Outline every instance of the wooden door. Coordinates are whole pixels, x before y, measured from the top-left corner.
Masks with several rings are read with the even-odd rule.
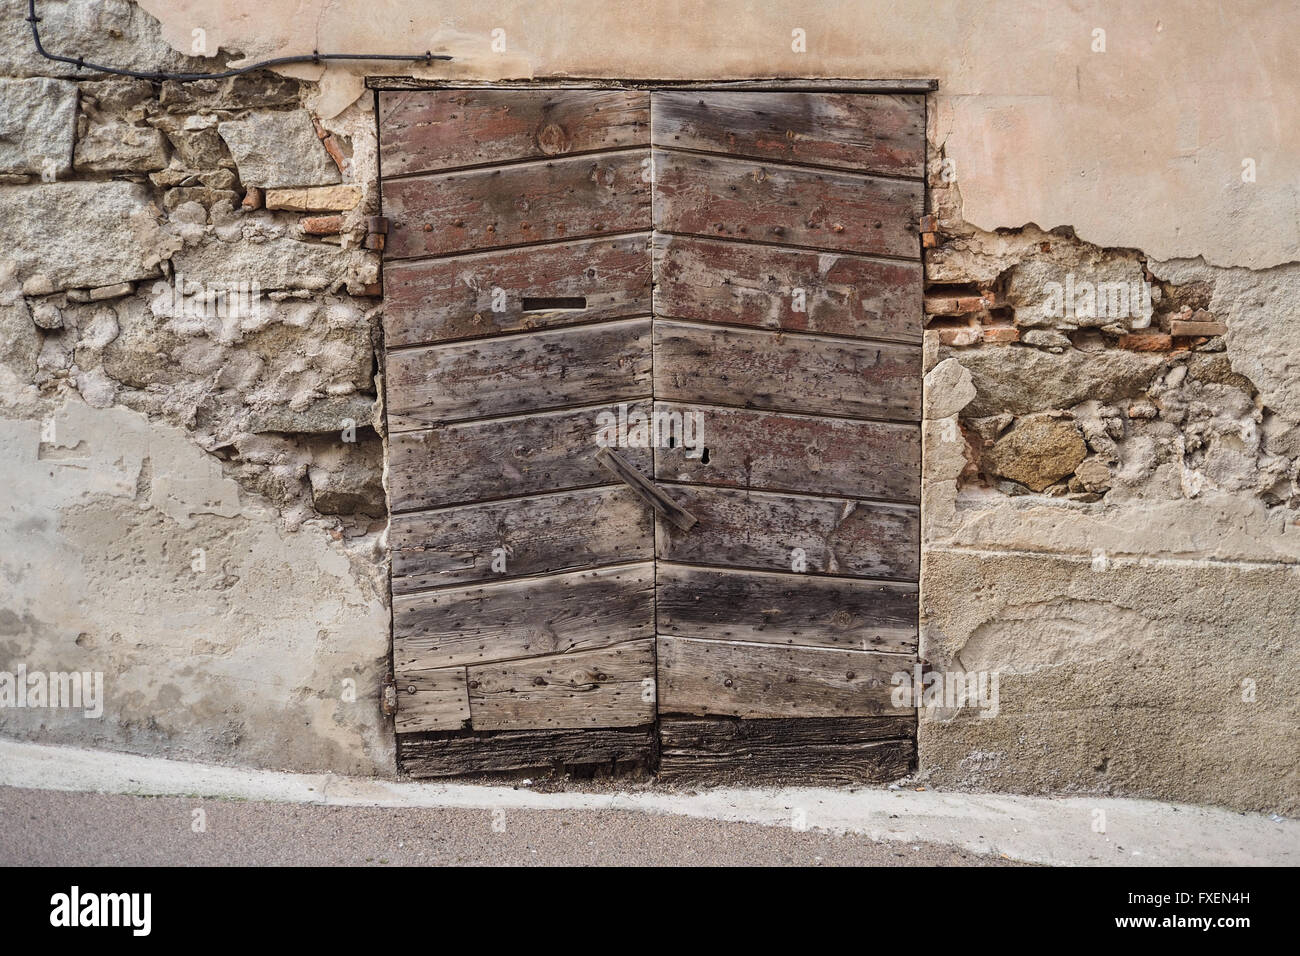
[[[890,676],[915,662],[918,541],[921,275],[917,226],[922,210],[923,104],[920,97],[859,94],[538,90],[444,90],[379,94],[383,208],[390,221],[385,268],[385,332],[397,730],[401,765],[416,775],[642,760],[669,774],[703,775],[746,768],[810,779],[875,779],[904,771],[912,757],[914,713],[890,707]],[[600,456],[602,413],[659,421],[695,417],[703,441],[620,442]],[[696,520],[676,523],[654,516],[654,496],[673,500]]]

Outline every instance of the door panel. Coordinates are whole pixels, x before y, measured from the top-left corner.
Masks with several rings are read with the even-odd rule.
[[[657,317],[771,329],[779,329],[919,344],[921,339],[915,313],[922,294],[922,270],[919,262],[905,262],[746,244],[695,237],[655,235],[655,313]],[[802,290],[803,309],[792,309],[792,291]]]
[[[919,251],[919,225],[924,190],[920,182],[773,165],[716,156],[654,150],[654,208],[656,229],[666,232],[839,251],[916,258]]]
[[[810,783],[875,780],[905,772],[914,751],[915,712],[891,707],[892,674],[914,668],[917,647],[922,275],[917,225],[923,208],[924,102],[918,95],[497,89],[384,92],[379,99],[384,214],[391,219],[385,256],[385,365],[398,749],[402,768],[420,777],[630,759],[655,766],[664,777],[755,771]],[[660,418],[701,424],[672,438],[633,427]]]
[[[920,179],[923,175],[924,151],[924,104],[921,96],[832,93],[710,92],[656,92],[653,103],[653,144],[659,147],[730,154],[734,156]]]
[[[392,259],[447,254],[638,231],[646,227],[652,189],[643,176],[649,154],[647,150],[617,152],[399,179],[385,185],[384,206],[392,221],[385,252]]]
[[[651,314],[651,263],[646,254],[649,233],[612,239],[583,240],[438,259],[397,261],[385,268],[385,339],[388,349],[466,339]],[[557,307],[556,300],[572,300]]]

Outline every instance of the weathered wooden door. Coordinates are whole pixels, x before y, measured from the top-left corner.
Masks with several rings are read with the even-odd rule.
[[[385,268],[386,382],[398,743],[403,767],[419,775],[642,759],[670,775],[753,769],[811,779],[875,779],[906,770],[913,748],[914,712],[891,706],[891,677],[915,664],[918,544],[921,282],[917,226],[922,210],[923,102],[919,96],[798,92],[483,89],[381,92],[379,104],[384,214],[390,219]],[[655,515],[670,500],[691,520]]]

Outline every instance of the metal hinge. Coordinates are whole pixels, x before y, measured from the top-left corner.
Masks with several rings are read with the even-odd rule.
[[[363,244],[366,249],[381,251],[385,248],[385,239],[389,231],[390,222],[386,217],[378,216],[369,216],[366,221],[366,233]]]
[[[920,235],[923,248],[935,248],[938,244],[938,226],[937,217],[931,214],[923,215],[920,221]]]
[[[381,684],[381,693],[380,697],[382,713],[386,716],[394,716],[397,712],[397,686],[393,675],[388,673]]]

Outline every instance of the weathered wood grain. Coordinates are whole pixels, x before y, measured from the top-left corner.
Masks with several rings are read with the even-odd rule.
[[[653,567],[649,563],[574,572],[567,574],[393,596],[394,666],[399,685],[407,672],[431,668],[482,663],[581,651],[645,638],[653,634],[654,610]]]
[[[594,765],[650,764],[654,757],[656,737],[653,725],[637,728],[589,728],[570,730],[475,732],[460,734],[398,734],[397,739],[398,762],[403,772],[416,779],[438,778],[473,774],[542,769],[561,769]]]
[[[392,591],[397,594],[425,588],[572,570],[609,564],[651,560],[653,556],[653,513],[629,490],[616,486],[491,502],[438,511],[394,515],[389,530],[392,563]]]
[[[649,392],[651,381],[651,319],[632,319],[596,325],[400,351],[388,354],[387,404],[389,428],[393,430],[411,429],[461,420],[547,410],[563,406],[634,399]]]
[[[389,504],[394,512],[446,506],[482,500],[607,484],[610,478],[595,460],[600,412],[612,409],[594,407],[451,425],[415,431],[389,433]],[[652,470],[652,449],[631,447],[620,450],[630,464],[648,473]],[[651,410],[649,401],[628,402],[629,418],[636,412],[648,416]]]
[[[696,522],[695,517],[681,507],[666,493],[629,464],[609,447],[602,447],[597,454],[597,461],[613,476],[624,482],[632,492],[657,514],[683,531],[688,531]]]
[[[647,639],[589,651],[469,667],[469,694],[473,728],[477,730],[520,730],[524,729],[637,726],[654,720],[654,640]]]
[[[788,163],[837,167],[849,170],[919,178],[924,174],[924,99],[920,96],[798,92],[683,92],[663,91],[652,94],[652,139],[655,146],[707,151]]]
[[[384,311],[385,345],[390,348],[486,336],[649,314],[652,306],[649,234],[504,250],[441,259],[392,262],[384,270]],[[585,298],[585,307],[555,311],[525,311],[525,298]]]
[[[649,225],[651,202],[649,176],[642,177],[649,151],[635,150],[627,152],[602,154],[385,181],[382,190],[385,215],[391,220],[385,248],[385,259],[446,254],[643,230]]]
[[[657,399],[688,403],[718,404],[803,413],[919,421],[921,390],[921,351],[914,346],[857,342],[769,332],[697,326],[658,320],[654,322],[654,393]]]
[[[661,563],[657,567],[656,613],[658,634],[687,638],[865,650],[910,654],[916,652],[918,635],[918,597],[916,585],[812,577],[808,575],[697,568]]]
[[[656,316],[744,326],[870,338],[920,344],[922,331],[922,264],[698,238],[657,234],[655,238],[655,312]]]
[[[593,151],[616,149],[648,144],[650,122],[649,93],[632,90],[461,90],[422,92],[384,92],[379,95],[380,156],[383,174],[387,177]]]
[[[398,710],[394,720],[396,733],[462,729],[470,719],[470,711],[466,670],[463,666],[443,669],[406,670],[397,689]]]
[[[662,714],[722,715],[752,718],[767,717],[834,717],[896,714],[891,701],[893,673],[909,671],[911,662],[905,657],[867,652],[694,640],[659,635],[657,642],[658,711]]]
[[[670,486],[678,501],[699,519],[689,533],[660,522],[657,528],[656,555],[660,561],[788,572],[794,570],[795,549],[802,549],[807,573],[916,581],[919,563],[919,509],[909,505],[872,503],[830,498],[804,497],[683,485]]]
[[[915,758],[915,718],[909,714],[872,717],[737,720],[733,718],[664,718],[659,725],[660,741],[659,780],[701,783],[734,783],[738,780],[813,786],[833,786],[886,783],[908,773]]]
[[[747,160],[654,150],[654,226],[661,231],[823,249],[920,259],[919,220],[922,213],[923,184],[909,180],[887,179],[837,172],[774,166]]]
[[[658,479],[761,490],[890,499],[915,503],[919,498],[920,470],[920,431],[917,425],[836,419],[771,412],[657,402],[655,414],[698,414],[702,428],[698,443],[709,450],[707,463],[699,451],[680,445],[655,448],[655,474]]]

